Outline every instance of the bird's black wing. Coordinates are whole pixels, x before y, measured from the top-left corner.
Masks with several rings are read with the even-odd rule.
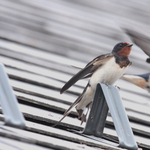
[[[150,73],[147,73],[147,74],[135,75],[141,77],[144,79],[145,79],[146,82],[148,82],[150,77]]]
[[[69,88],[75,83],[79,80],[84,78],[91,77],[91,76],[95,70],[103,65],[112,57],[113,57],[113,54],[111,53],[107,53],[109,54],[101,55],[99,56],[94,59],[90,62],[81,70],[70,79],[62,88],[60,92],[61,93],[65,92],[68,88]]]

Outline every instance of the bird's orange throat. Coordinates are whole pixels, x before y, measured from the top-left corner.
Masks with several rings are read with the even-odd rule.
[[[123,47],[125,48],[121,48],[123,49],[119,51],[118,54],[120,55],[127,56],[128,57],[131,51],[131,47]]]

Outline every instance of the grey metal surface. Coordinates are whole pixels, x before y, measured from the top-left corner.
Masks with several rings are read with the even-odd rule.
[[[9,79],[5,71],[4,65],[1,62],[0,65],[0,102],[5,119],[5,124],[8,125],[17,127],[22,128],[26,127],[25,126],[25,120],[22,114],[19,109],[18,104],[18,103],[14,94],[13,93],[12,87],[11,87],[9,83]]]
[[[120,96],[118,88],[113,86],[103,84],[99,83],[98,85],[97,83],[97,87],[92,105],[92,106],[84,131],[83,129],[83,134],[93,135],[98,137],[102,137],[108,111],[108,107],[109,108],[115,127],[118,136],[119,142],[119,146],[121,147],[135,150],[139,148],[138,147],[135,141],[133,133],[129,123],[128,117],[127,117],[125,109],[123,105],[122,100]]]
[[[106,119],[108,112],[108,107],[106,102],[105,97],[101,88],[100,89],[100,85],[98,83],[94,98],[92,105],[92,106],[87,122],[85,127],[83,131],[83,134],[93,135],[98,137],[102,137],[105,124]]]
[[[127,116],[126,113],[125,109],[123,105],[122,100],[119,93],[119,89],[116,87],[108,85],[100,84],[102,88],[104,95],[108,105],[114,124],[119,140],[119,146],[122,147],[135,150],[139,148],[138,147],[135,141],[133,133]]]

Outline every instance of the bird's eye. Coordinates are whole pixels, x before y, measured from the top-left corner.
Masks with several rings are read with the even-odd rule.
[[[119,47],[123,47],[123,44],[120,44]]]

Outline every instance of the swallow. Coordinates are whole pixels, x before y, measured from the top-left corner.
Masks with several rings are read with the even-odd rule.
[[[82,93],[76,100],[65,112],[63,116],[57,124],[63,120],[69,113],[72,108],[75,107],[78,114],[78,118],[81,119],[81,124],[86,121],[86,117],[87,115],[96,90],[96,87],[98,83],[104,83],[102,84],[112,85],[123,75],[127,68],[129,66],[132,64],[128,58],[129,55],[131,51],[133,43],[132,45],[128,42],[121,42],[117,44],[116,44],[113,49],[111,53],[104,54],[97,57],[90,62],[82,69],[69,80],[62,88],[60,92],[61,94],[63,93],[79,80],[82,79],[86,78],[90,78],[85,88]]]
[[[147,58],[146,62],[149,63],[150,63],[150,32],[144,29],[138,28],[139,27],[130,28],[124,27],[126,28],[123,28],[126,34],[130,37],[133,42],[143,50],[145,54],[149,56],[149,58]]]
[[[123,79],[127,81],[136,85],[137,86],[138,86],[147,91],[150,93],[150,73],[146,73],[148,74],[134,75],[123,75],[122,78]]]

